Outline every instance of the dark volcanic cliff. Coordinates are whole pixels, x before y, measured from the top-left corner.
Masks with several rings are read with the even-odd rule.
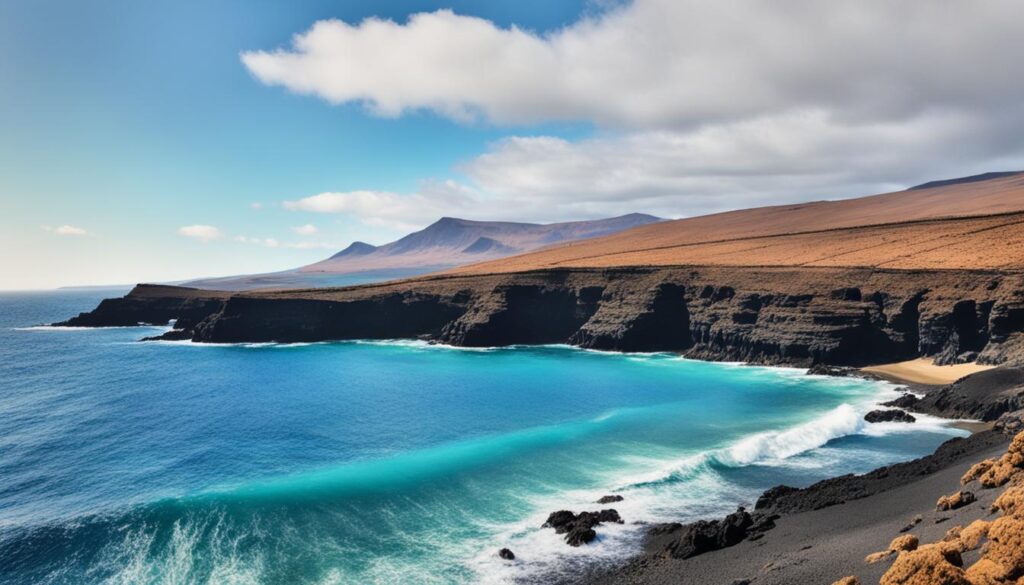
[[[976,359],[989,363],[1020,363],[1024,357],[1024,274],[978,271],[893,271],[854,268],[638,267],[614,269],[560,269],[492,275],[442,276],[360,287],[230,294],[169,287],[140,286],[124,298],[104,301],[97,309],[64,323],[88,326],[164,322],[175,317],[184,334],[199,342],[277,341],[285,342],[375,338],[422,338],[460,346],[569,343],[589,348],[628,351],[678,351],[694,358],[808,366],[815,363],[861,365],[933,355],[942,363]]]

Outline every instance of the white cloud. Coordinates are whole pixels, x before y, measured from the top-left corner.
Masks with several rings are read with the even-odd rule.
[[[406,229],[422,227],[442,216],[546,222],[610,216],[633,212],[647,212],[670,218],[762,205],[863,195],[897,189],[929,180],[994,170],[1024,168],[1024,151],[1003,146],[1014,143],[1014,123],[1000,124],[963,114],[935,111],[909,121],[861,125],[838,119],[824,111],[785,114],[687,130],[641,131],[574,141],[548,136],[514,136],[494,143],[486,152],[458,166],[471,185],[451,181],[426,183],[417,193],[404,194],[373,192],[326,193],[283,204],[286,209],[351,215],[365,223]],[[988,142],[971,144],[972,138],[980,134],[990,137]]]
[[[232,238],[234,241],[245,244],[262,246],[269,248],[308,249],[339,249],[342,245],[336,242],[314,241],[305,240],[297,242],[282,242],[274,238],[267,238],[251,237],[243,235],[239,235]]]
[[[88,231],[79,227],[68,225],[62,225],[57,227],[43,226],[43,230],[61,236],[83,236],[90,235]]]
[[[417,229],[453,211],[471,207],[474,201],[472,190],[453,181],[439,182],[426,182],[418,193],[404,195],[382,191],[372,191],[326,192],[296,200],[283,202],[283,207],[287,210],[352,215],[369,224],[400,230]]]
[[[986,171],[1024,168],[1024,149],[1012,143],[1016,119],[1006,118],[1003,125],[971,115],[938,111],[900,122],[856,124],[821,111],[776,115],[689,130],[645,131],[573,141],[552,137],[513,137],[497,142],[485,153],[460,166],[478,190],[492,194],[494,202],[516,203],[519,209],[553,210],[563,218],[643,211],[668,216],[693,215],[743,207],[806,200],[847,197],[899,189],[919,182]],[[989,138],[982,143],[975,140],[979,134]]]
[[[311,224],[306,224],[301,226],[292,227],[291,230],[295,233],[302,236],[309,236],[314,235],[318,233],[318,229],[315,225]]]
[[[179,235],[195,239],[205,243],[214,240],[221,239],[225,236],[222,231],[216,227],[210,225],[194,224],[196,225],[183,226],[176,231]]]
[[[242,62],[258,80],[337,103],[362,102],[376,115],[392,117],[423,108],[460,121],[481,118],[498,123],[530,123],[554,120],[581,120],[625,128],[664,128],[740,119],[783,110],[822,109],[860,120],[908,119],[935,107],[973,110],[1015,107],[1024,89],[1024,76],[1010,74],[1024,48],[1019,22],[1024,21],[1024,3],[1014,0],[938,3],[931,0],[838,0],[828,3],[815,0],[702,2],[673,0],[638,0],[547,34],[497,26],[489,21],[444,10],[411,15],[405,24],[373,18],[355,24],[326,19],[294,37],[291,48],[241,53]]]
[[[250,208],[254,210],[260,210],[263,208],[263,204],[260,202],[254,202],[250,204]]]
[[[480,120],[498,124],[526,124],[567,120],[593,123],[595,135],[579,140],[525,133],[504,138],[458,166],[460,181],[426,182],[414,194],[367,190],[325,193],[283,203],[287,210],[347,214],[369,225],[409,230],[448,215],[485,219],[556,221],[640,211],[673,217],[793,201],[854,196],[895,189],[925,181],[987,171],[1024,169],[1024,76],[1015,75],[1017,55],[1024,53],[1024,3],[1014,0],[936,3],[932,0],[735,0],[717,3],[688,0],[635,0],[543,35],[445,11],[412,15],[404,24],[372,18],[356,24],[325,20],[296,36],[289,48],[242,53],[242,61],[258,80],[339,104],[357,102],[376,115],[392,117],[424,109],[461,122]]]

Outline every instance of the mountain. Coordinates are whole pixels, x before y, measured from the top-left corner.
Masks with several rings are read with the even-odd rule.
[[[1024,172],[1009,172],[931,182],[907,190],[852,199],[763,207],[657,223],[590,240],[569,243],[522,255],[460,267],[450,272],[467,273],[509,272],[557,267],[601,267],[638,265],[809,266],[846,266],[912,269],[970,268],[1003,270],[1024,268]]]
[[[295,269],[276,273],[201,279],[182,284],[187,286],[223,290],[245,290],[262,288],[337,286],[408,277],[467,264],[497,259],[562,243],[609,235],[624,230],[663,221],[651,215],[634,213],[617,217],[597,220],[544,224],[508,222],[476,221],[445,217],[425,228],[393,242],[379,246],[357,241],[325,260]]]
[[[659,218],[643,214],[631,214],[608,219],[550,224],[476,221],[447,217],[441,219],[422,230],[408,235],[394,242],[377,247],[358,242],[325,260],[299,269],[300,272],[355,273],[373,270],[423,268],[436,269],[510,256],[555,244],[609,235],[627,229],[658,222]]]

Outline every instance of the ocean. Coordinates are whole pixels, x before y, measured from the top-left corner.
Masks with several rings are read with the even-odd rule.
[[[667,354],[615,354],[552,346],[467,350],[409,341],[302,344],[199,345],[183,342],[137,342],[162,328],[56,329],[38,326],[92,309],[101,298],[123,294],[123,289],[0,294],[0,584],[164,583],[538,583],[585,565],[613,562],[637,551],[644,522],[688,520],[728,513],[778,483],[801,486],[841,473],[858,472],[923,455],[961,431],[926,416],[914,424],[866,424],[861,417],[878,402],[897,396],[893,385],[856,379],[807,376],[802,370],[698,362]],[[599,527],[597,542],[573,549],[541,524],[551,510],[601,509],[594,501],[604,494],[620,494],[626,499],[613,505],[627,522]],[[515,552],[516,562],[502,561],[495,553],[504,546]]]

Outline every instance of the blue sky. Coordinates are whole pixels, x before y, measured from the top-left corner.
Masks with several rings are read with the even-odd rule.
[[[396,120],[365,115],[357,104],[335,106],[259,84],[239,61],[240,51],[288,44],[290,37],[323,17],[358,21],[369,16],[402,19],[410,13],[434,8],[428,2],[244,2],[22,1],[0,3],[0,128],[0,224],[4,249],[27,251],[22,260],[5,259],[0,288],[29,288],[61,285],[113,283],[283,269],[327,257],[329,249],[266,248],[226,241],[203,243],[178,236],[177,228],[198,223],[218,226],[225,234],[300,242],[290,228],[312,223],[320,230],[316,242],[345,244],[357,238],[383,243],[402,231],[365,225],[345,217],[318,217],[281,210],[280,202],[321,192],[363,189],[411,192],[424,177],[448,178],[455,162],[479,152],[502,133],[487,124],[463,126],[427,113]],[[541,0],[518,2],[467,2],[446,4],[460,11],[541,30],[566,24],[586,8],[579,2]],[[42,228],[66,225],[86,229],[89,237],[58,237]]]
[[[284,269],[315,261],[356,239],[381,244],[444,215],[534,222],[584,219],[636,211],[678,217],[755,205],[860,195],[973,172],[1023,168],[1021,77],[1006,75],[1020,46],[1020,4],[1008,1],[937,8],[930,2],[793,2],[782,7],[767,1],[743,0],[727,4],[659,0],[470,2],[173,2],[14,0],[0,6],[0,242],[9,253],[0,258],[0,289],[168,280]]]

